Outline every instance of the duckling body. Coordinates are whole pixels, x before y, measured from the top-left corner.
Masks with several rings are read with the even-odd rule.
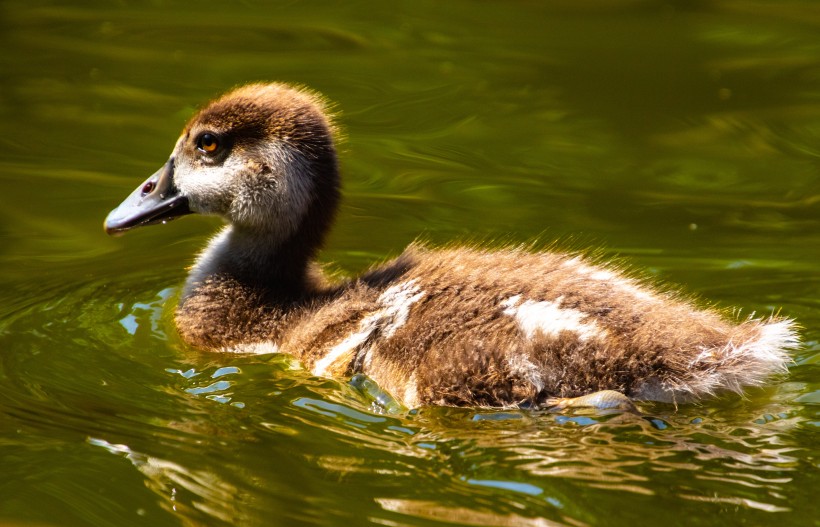
[[[673,293],[661,291],[609,267],[597,265],[577,255],[507,248],[495,251],[464,247],[432,250],[415,243],[400,256],[349,281],[331,284],[312,261],[333,218],[339,197],[339,180],[331,125],[319,97],[278,83],[242,87],[209,104],[187,124],[169,161],[107,217],[106,230],[112,233],[194,212],[220,215],[229,222],[199,257],[188,278],[175,320],[183,339],[196,347],[217,351],[290,353],[317,375],[348,377],[363,372],[408,407],[426,405],[537,406],[552,398],[577,397],[603,390],[615,390],[635,399],[680,402],[763,383],[770,374],[785,370],[789,350],[799,345],[793,322],[782,317],[731,322],[714,310],[703,310]]]

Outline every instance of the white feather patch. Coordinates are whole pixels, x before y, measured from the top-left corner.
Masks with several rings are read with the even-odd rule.
[[[413,372],[410,377],[405,386],[405,390],[403,400],[404,403],[407,407],[412,408],[419,406],[418,387],[416,374],[417,373]]]
[[[351,356],[378,336],[388,338],[394,335],[396,331],[406,323],[412,305],[425,296],[425,291],[420,291],[414,279],[389,288],[382,293],[378,300],[381,309],[367,316],[360,322],[357,332],[350,335],[341,342],[329,350],[327,354],[316,362],[312,371],[314,375],[324,375],[333,364],[339,359],[349,360]],[[368,349],[363,360],[365,364],[370,364],[372,347]]]
[[[425,296],[425,291],[420,291],[415,279],[389,288],[379,297],[379,301],[383,309],[379,314],[383,324],[382,330],[385,337],[389,337],[393,335],[395,331],[406,323],[410,311],[410,307]]]
[[[616,272],[603,268],[596,267],[588,264],[578,257],[573,257],[563,262],[562,267],[572,268],[574,272],[586,279],[609,283],[613,287],[633,296],[635,298],[644,301],[651,302],[659,300],[657,296],[650,290],[642,289],[638,283],[634,280],[621,275]]]
[[[510,370],[510,373],[531,383],[538,393],[544,388],[544,383],[542,374],[539,368],[525,356],[521,355],[512,356],[507,359],[507,364]]]
[[[345,357],[349,356],[365,343],[374,333],[377,328],[372,314],[360,322],[359,331],[346,337],[342,342],[330,349],[328,353],[316,362],[312,370],[313,374],[319,376],[324,375],[329,367],[337,360],[341,357]]]
[[[519,326],[528,338],[532,338],[536,333],[540,332],[549,336],[557,336],[560,332],[568,331],[576,334],[579,340],[585,341],[594,338],[603,338],[607,333],[594,321],[588,321],[588,315],[576,309],[561,307],[562,296],[554,301],[535,301],[527,300],[519,304],[521,295],[515,295],[501,302],[501,306],[505,308],[503,313],[515,318]]]

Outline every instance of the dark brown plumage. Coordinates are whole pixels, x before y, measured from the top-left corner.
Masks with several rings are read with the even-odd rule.
[[[292,354],[317,375],[342,376],[364,373],[409,407],[429,404],[501,406],[542,404],[551,397],[575,397],[602,390],[616,390],[632,398],[681,402],[761,383],[772,373],[784,370],[789,350],[799,345],[792,320],[774,317],[731,322],[714,310],[697,309],[691,302],[574,255],[509,248],[493,251],[471,248],[430,249],[415,244],[397,258],[353,280],[330,284],[312,262],[332,221],[339,198],[339,179],[331,125],[317,96],[279,84],[258,84],[240,88],[209,104],[188,123],[168,163],[108,216],[105,229],[114,233],[191,212],[221,215],[229,223],[201,254],[188,279],[175,319],[183,340],[203,349],[240,352],[282,352]]]

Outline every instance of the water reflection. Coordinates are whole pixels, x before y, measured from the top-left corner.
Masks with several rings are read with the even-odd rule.
[[[145,332],[157,337],[165,337],[164,327],[162,323],[163,319],[163,312],[168,301],[175,293],[175,288],[167,288],[158,292],[154,299],[147,302],[136,302],[127,307],[120,303],[118,307],[126,312],[125,316],[119,321],[129,334],[135,336],[138,330]]]
[[[298,463],[307,464],[348,489],[379,487],[368,514],[375,523],[416,524],[412,518],[472,525],[538,526],[589,524],[583,505],[594,499],[609,500],[623,494],[724,504],[768,512],[790,512],[787,493],[798,459],[785,431],[795,424],[792,420],[776,426],[722,422],[722,417],[699,414],[695,408],[664,416],[662,430],[649,418],[630,415],[586,416],[586,422],[540,412],[499,413],[499,419],[474,419],[476,414],[465,410],[431,410],[393,417],[370,413],[367,400],[340,399],[338,387],[316,385],[306,389],[298,385],[267,404],[288,403],[268,413],[277,417],[239,426],[228,424],[241,416],[230,417],[219,430],[208,431],[209,422],[170,422],[165,426],[203,437],[216,434],[230,443],[251,441],[264,445],[288,441],[300,451]],[[266,471],[240,454],[218,471],[189,464],[195,459],[182,451],[174,462],[134,451],[129,447],[94,438],[89,443],[125,457],[146,477],[146,486],[162,497],[166,506],[187,523],[205,516],[229,524],[263,525],[268,510],[264,503],[269,491],[257,484]],[[242,368],[228,368],[225,375],[234,375],[233,392],[254,392],[253,382],[243,378]],[[749,412],[773,412],[776,408],[751,408]],[[211,396],[185,389],[195,397]]]
[[[123,444],[113,444],[103,439],[95,438],[88,438],[88,443],[93,446],[100,447],[113,454],[124,457],[146,477],[145,482],[147,487],[164,499],[159,503],[182,521],[183,525],[201,525],[200,521],[210,518],[222,521],[228,525],[240,525],[244,524],[240,509],[234,506],[235,500],[240,497],[237,488],[222,480],[219,474],[205,470],[189,469],[169,460],[165,460],[138,452]]]
[[[465,525],[509,527],[537,527],[580,526],[589,525],[568,518],[563,521],[555,521],[539,517],[529,517],[519,514],[510,513],[506,514],[495,513],[491,511],[478,511],[466,507],[448,506],[435,501],[414,500],[406,499],[389,499],[377,498],[376,501],[387,511],[394,512],[421,519]],[[392,523],[388,525],[408,525],[400,522]],[[375,523],[384,523],[380,520]]]

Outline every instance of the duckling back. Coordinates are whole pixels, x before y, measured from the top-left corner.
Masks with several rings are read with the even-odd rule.
[[[341,376],[365,373],[410,408],[426,404],[500,406],[539,405],[551,397],[574,397],[602,390],[616,390],[636,399],[683,403],[725,390],[737,391],[762,383],[770,374],[785,370],[789,350],[798,344],[793,321],[774,317],[731,322],[714,310],[700,309],[674,293],[660,291],[618,271],[591,264],[580,257],[554,253],[531,253],[520,250],[487,251],[463,248],[434,251],[415,245],[398,258],[369,272],[359,279],[331,289],[297,306],[266,309],[265,324],[244,330],[243,342],[222,343],[248,352],[247,341],[257,342],[261,351],[274,349],[299,357],[316,375]],[[237,292],[230,294],[231,305],[237,305]],[[202,304],[215,308],[213,296]]]

